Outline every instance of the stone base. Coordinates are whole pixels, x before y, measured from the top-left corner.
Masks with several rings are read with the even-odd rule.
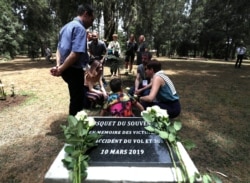
[[[88,166],[88,178],[83,182],[88,183],[127,183],[125,182],[133,183],[131,182],[140,183],[164,183],[177,182],[176,173],[175,169],[172,167],[140,167],[126,166],[128,167],[122,166],[123,167],[115,166]],[[62,160],[65,156],[64,147],[62,149],[49,169],[46,174],[44,179],[44,183],[70,183],[68,171],[63,165]],[[198,171],[188,154],[184,148],[181,143],[177,143],[181,153],[181,155],[188,170],[189,175],[193,175]],[[179,169],[178,173],[181,180],[180,170]],[[197,182],[201,182],[201,180],[197,180]]]

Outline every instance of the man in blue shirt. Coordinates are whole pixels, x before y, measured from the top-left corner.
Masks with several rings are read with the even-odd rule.
[[[68,86],[70,97],[69,114],[74,115],[83,109],[87,103],[85,95],[86,91],[84,89],[84,71],[83,69],[87,64],[89,60],[87,49],[87,34],[86,30],[91,26],[94,20],[94,11],[92,7],[88,5],[79,5],[77,12],[77,16],[70,22],[65,25],[60,31],[59,35],[59,39],[56,56],[57,56],[57,66],[52,68],[50,71],[53,76],[62,76],[63,80],[68,84]]]

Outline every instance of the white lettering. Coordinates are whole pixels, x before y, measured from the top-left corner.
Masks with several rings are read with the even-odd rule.
[[[99,127],[108,126],[115,126],[116,122],[117,121],[97,121],[96,124],[96,126],[101,126]]]
[[[117,126],[126,126],[126,122],[124,121],[118,121],[117,124]]]
[[[133,139],[133,143],[144,143],[144,140],[142,139]]]
[[[128,134],[129,135],[133,133],[130,131],[122,131],[122,134]]]
[[[102,149],[100,153],[102,155],[109,155],[107,154],[116,155],[143,155],[145,151],[142,149]]]
[[[127,124],[127,126],[147,126],[147,122],[143,121],[128,121]]]
[[[133,141],[130,139],[124,139],[123,143],[131,143]]]

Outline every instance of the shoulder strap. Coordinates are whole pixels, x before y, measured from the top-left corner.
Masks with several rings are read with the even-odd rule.
[[[174,94],[176,94],[177,93],[175,88],[172,82],[167,75],[166,76],[163,72],[159,72],[157,73],[156,74],[156,75],[161,77],[166,83],[170,88],[171,92]]]

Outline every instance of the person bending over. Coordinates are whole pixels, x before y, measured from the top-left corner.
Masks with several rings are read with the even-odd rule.
[[[140,101],[144,108],[150,107],[154,105],[158,105],[160,108],[165,109],[167,110],[169,117],[170,118],[174,118],[178,116],[180,114],[181,110],[181,106],[179,101],[179,97],[173,83],[170,79],[161,69],[161,63],[158,61],[151,61],[147,64],[145,72],[146,71],[147,76],[152,78],[152,85],[150,93],[146,96],[140,97]]]

